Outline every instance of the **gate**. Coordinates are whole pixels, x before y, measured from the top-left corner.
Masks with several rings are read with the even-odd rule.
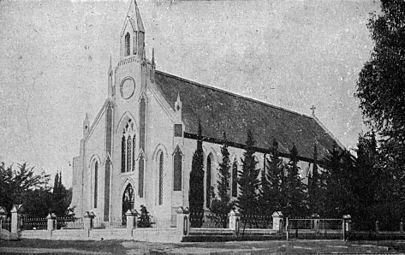
[[[340,239],[344,238],[343,223],[343,219],[331,219],[309,218],[286,218],[286,236],[287,240],[292,239]]]

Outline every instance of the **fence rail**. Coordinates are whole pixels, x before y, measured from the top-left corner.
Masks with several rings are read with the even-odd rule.
[[[273,219],[272,216],[264,215],[241,215],[240,220],[241,228],[245,228],[264,229],[271,229],[272,227],[272,223]]]
[[[83,218],[79,218],[73,217],[69,216],[71,217],[57,217],[56,220],[56,229],[83,229],[84,227]]]
[[[210,212],[191,212],[190,215],[190,220],[191,226],[199,226],[202,228],[227,228],[228,224],[228,215],[226,214],[218,214]],[[200,223],[202,224],[197,224]]]
[[[335,238],[341,238],[343,235],[343,219],[329,219],[307,218],[303,218],[297,219],[291,218],[293,219],[288,219],[287,234],[290,238],[318,238],[322,237]]]
[[[0,224],[1,228],[6,230],[11,231],[11,218],[8,218],[4,219],[0,219],[1,223]]]
[[[21,224],[20,226],[22,230],[42,230],[47,229],[47,220],[46,218],[32,217],[21,217]]]

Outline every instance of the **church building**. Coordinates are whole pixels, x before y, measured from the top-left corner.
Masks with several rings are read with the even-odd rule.
[[[136,1],[132,0],[120,36],[120,57],[116,66],[111,63],[108,72],[108,95],[95,118],[91,121],[87,114],[83,123],[83,136],[80,142],[80,151],[78,156],[73,159],[73,196],[71,206],[75,207],[75,214],[80,217],[87,211],[92,212],[96,215],[96,221],[107,226],[122,220],[127,209],[139,209],[141,205],[145,205],[152,217],[156,227],[167,227],[175,225],[176,210],[179,206],[188,207],[189,180],[193,155],[197,145],[198,123],[201,122],[203,139],[205,184],[205,207],[209,208],[210,201],[209,188],[216,185],[221,154],[220,150],[224,131],[230,144],[229,149],[231,160],[231,194],[235,199],[238,195],[237,172],[240,168],[248,129],[252,131],[256,144],[258,167],[262,168],[274,139],[278,141],[278,148],[283,158],[288,159],[290,149],[295,145],[298,151],[302,176],[305,177],[313,161],[314,144],[318,146],[318,158],[323,158],[335,143],[344,148],[319,121],[315,116],[308,116],[216,88],[191,81],[157,70],[153,50],[151,59],[146,59],[145,48],[145,39],[146,33]]]

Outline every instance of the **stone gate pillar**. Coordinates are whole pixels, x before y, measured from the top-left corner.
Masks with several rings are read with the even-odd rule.
[[[278,232],[282,232],[283,230],[283,215],[281,211],[277,211],[272,214],[273,227],[272,228],[273,230],[277,230]]]
[[[189,235],[189,228],[190,224],[189,213],[188,208],[179,207],[176,211],[177,215],[177,231],[183,235],[185,236]]]
[[[240,213],[236,210],[232,209],[228,215],[229,219],[229,229],[233,230],[235,235],[238,235],[239,233]]]

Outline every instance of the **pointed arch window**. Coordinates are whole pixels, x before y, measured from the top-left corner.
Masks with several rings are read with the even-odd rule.
[[[163,171],[164,157],[162,152],[160,152],[159,158],[158,175],[158,204],[161,205],[163,204]]]
[[[135,159],[136,161],[135,154],[136,143],[136,139],[135,134],[132,139],[133,139],[132,144],[133,148],[132,153],[132,171],[136,170],[135,169]]]
[[[94,202],[94,208],[97,208],[98,185],[98,161],[96,161],[94,165],[94,192],[93,196],[94,194],[93,200],[94,198],[93,204]]]
[[[134,193],[131,184],[128,184],[128,185],[125,190],[122,199],[122,221],[123,225],[126,224],[126,213],[129,209],[130,210],[134,209]]]
[[[128,32],[125,36],[125,56],[129,56],[130,54],[130,35]]]
[[[122,137],[121,150],[121,172],[125,172],[126,170],[126,142],[125,133]]]
[[[211,180],[212,162],[212,154],[211,154],[207,157],[207,161],[206,178],[206,207],[209,208],[210,208],[211,200]]]
[[[139,159],[138,180],[138,194],[141,199],[143,197],[144,189],[144,157],[142,154]]]
[[[173,190],[176,191],[181,191],[182,189],[182,153],[179,147],[177,147],[174,154],[174,173]]]
[[[232,166],[232,197],[237,197],[237,189],[238,173],[238,164],[236,160],[237,159],[235,159]]]
[[[108,156],[105,165],[105,170],[104,189],[104,221],[109,221],[109,217],[110,193],[110,176],[111,166],[111,162],[109,157]]]
[[[121,144],[121,171],[122,173],[127,172],[134,171],[135,167],[135,130],[133,121],[130,118],[124,127],[123,132]]]
[[[132,166],[132,139],[130,135],[129,135],[127,139],[127,171],[131,171],[132,169],[131,164]]]
[[[138,35],[137,37],[137,32],[135,32],[133,38],[133,54],[136,55],[137,53],[137,39]]]
[[[145,99],[143,96],[140,101],[139,113],[140,129],[140,136],[139,145],[142,150],[145,151],[145,131],[146,113],[146,104]]]

